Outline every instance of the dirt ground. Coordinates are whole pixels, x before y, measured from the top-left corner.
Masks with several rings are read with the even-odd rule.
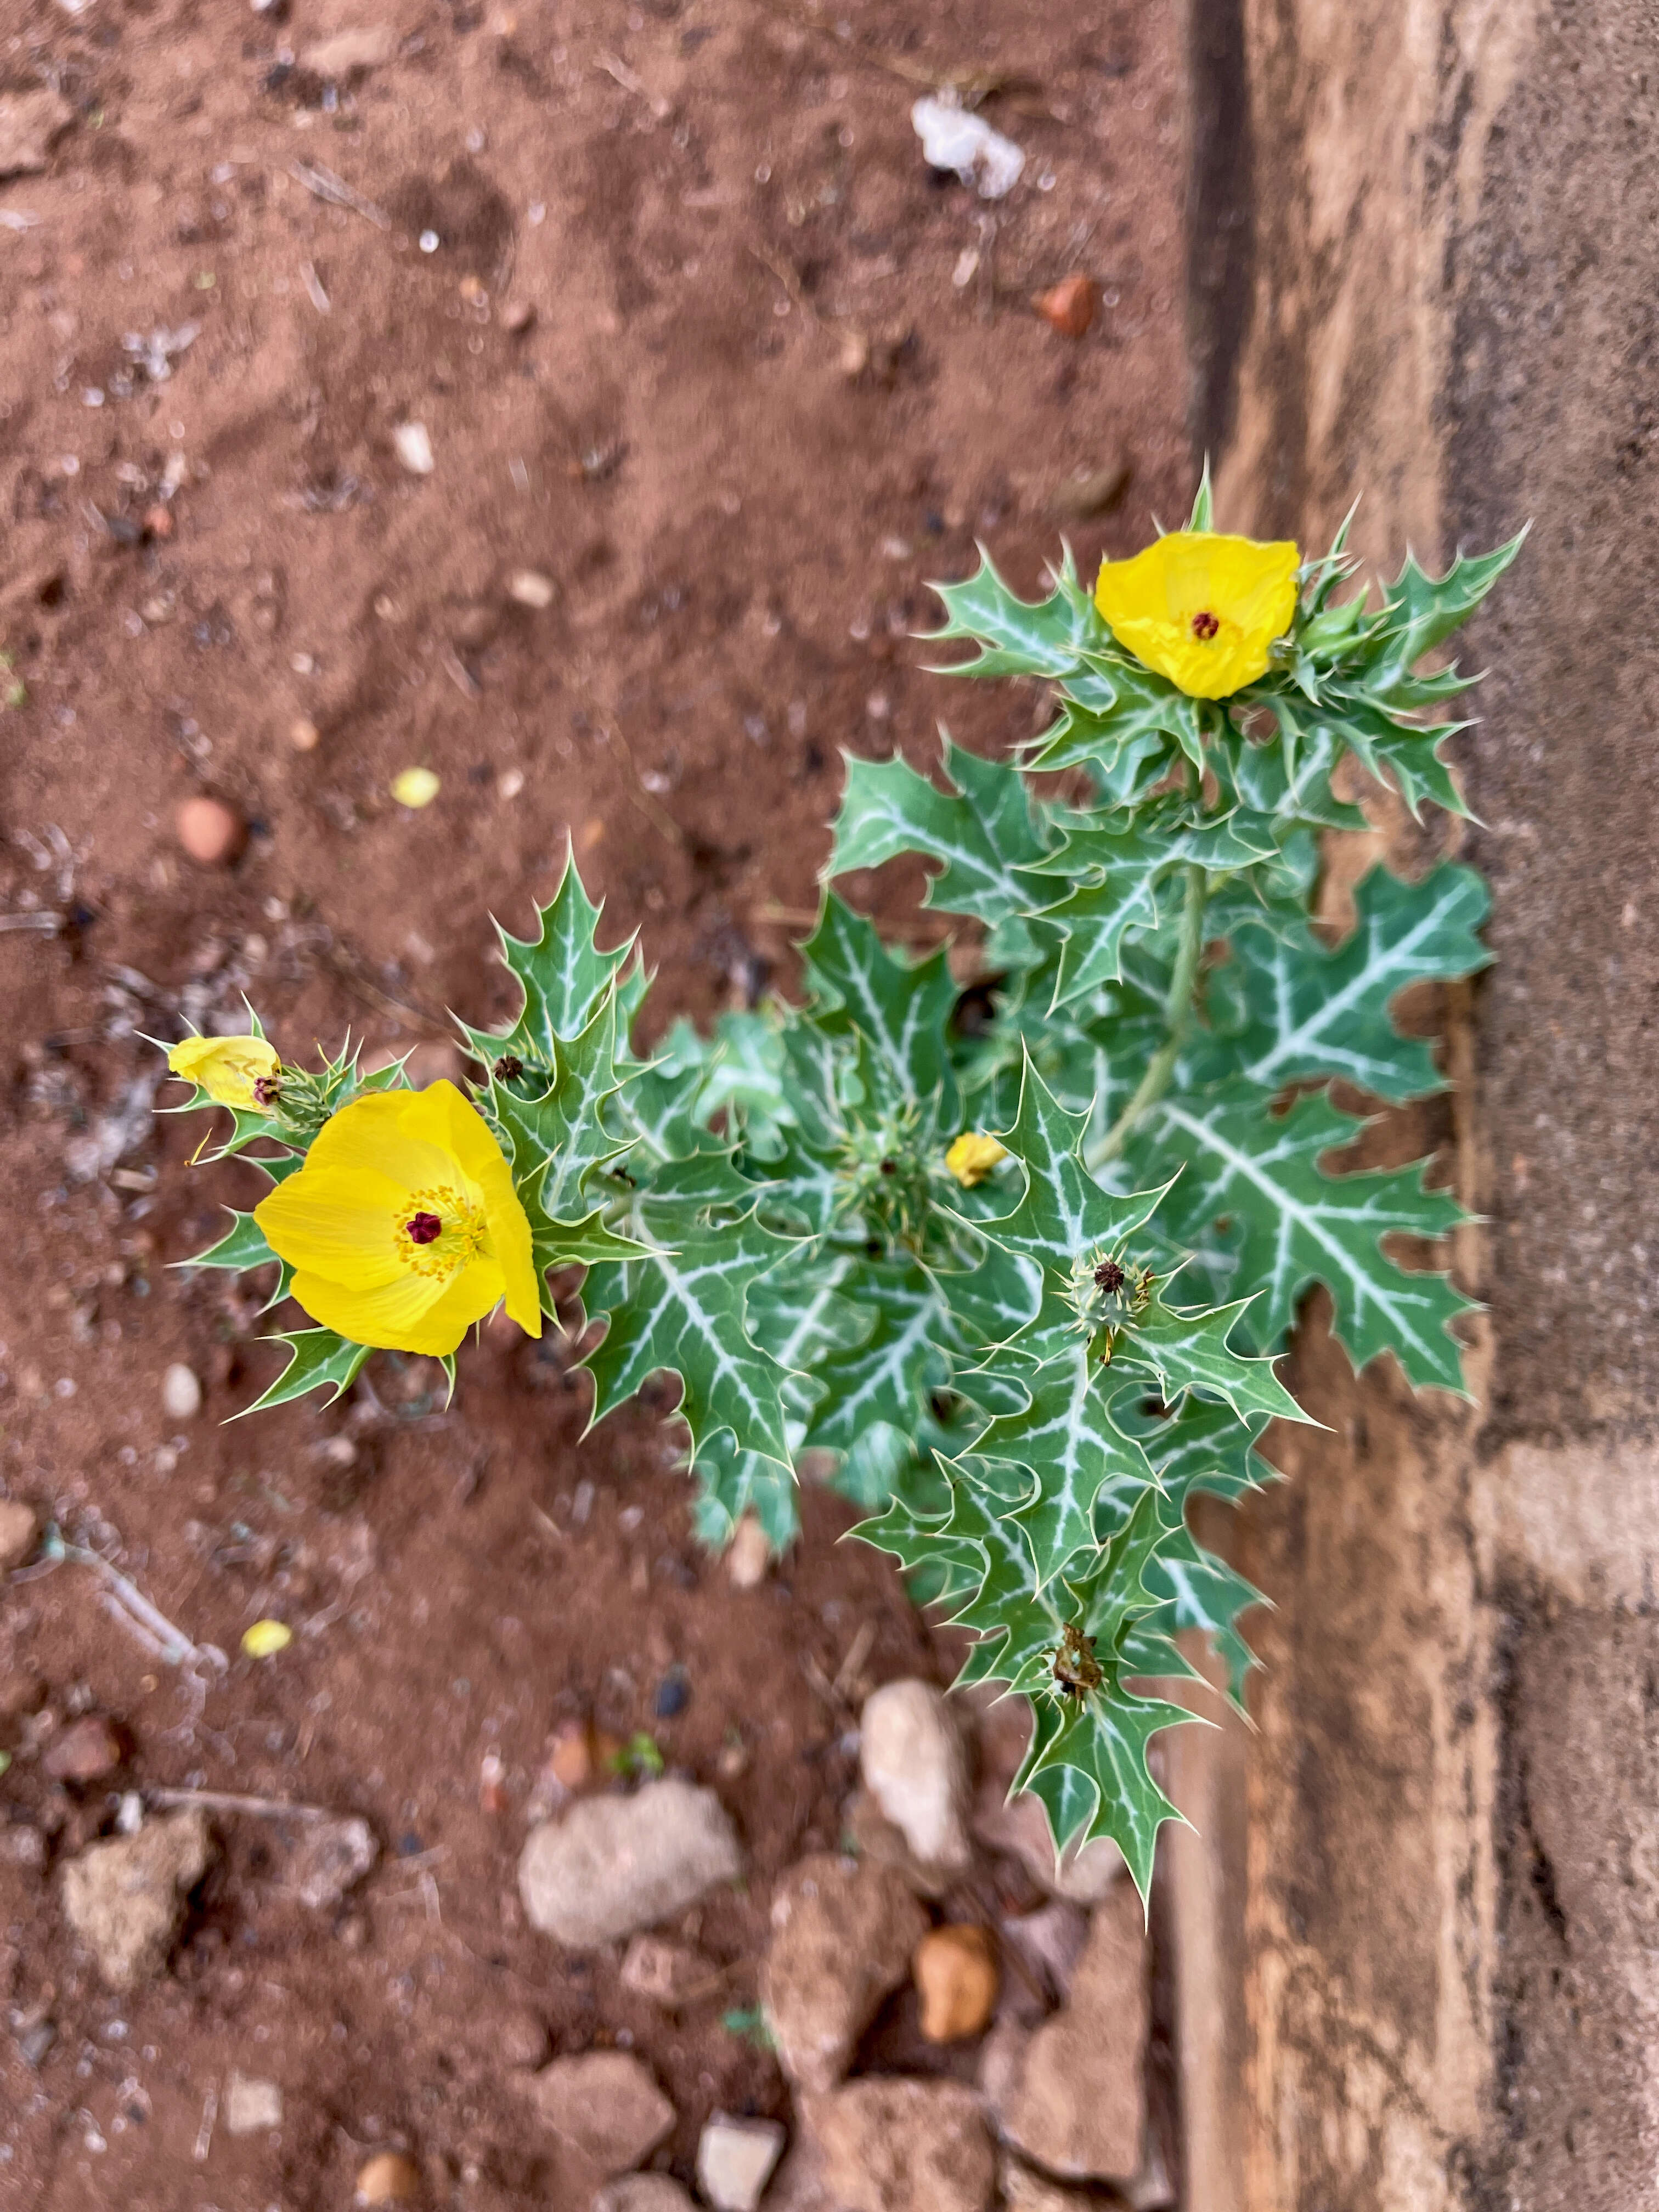
[[[407,2145],[434,2204],[487,2210],[562,2201],[515,2070],[544,2033],[555,2051],[633,2042],[679,2108],[672,2165],[684,2179],[708,2112],[786,2108],[775,2064],[723,2018],[750,2003],[772,1876],[838,1834],[860,1689],[951,1662],[834,1499],[811,1495],[799,1553],[744,1594],[695,1545],[672,1429],[630,1413],[579,1444],[586,1385],[509,1330],[463,1350],[455,1404],[438,1411],[423,1364],[379,1357],[349,1398],[225,1427],[275,1371],[251,1299],[171,1271],[252,1188],[243,1170],[187,1169],[198,1130],[150,1120],[161,1038],[251,997],[289,1055],[344,1030],[441,1061],[445,1008],[506,1012],[487,917],[525,928],[571,842],[618,933],[638,927],[659,975],[649,1029],[787,986],[839,791],[838,749],[928,760],[936,716],[988,750],[1031,727],[1035,696],[951,689],[925,672],[929,579],[967,573],[975,537],[1028,588],[1066,529],[1085,562],[1131,546],[1190,496],[1181,320],[1182,144],[1176,15],[1144,0],[1073,14],[1011,0],[872,0],[840,13],[764,0],[519,1],[368,0],[9,0],[0,10],[0,94],[52,87],[68,105],[46,167],[0,191],[0,966],[9,1259],[0,1279],[0,1490],[112,1561],[194,1641],[233,1655],[224,1674],[170,1667],[109,1614],[91,1569],[38,1563],[0,1596],[0,2205],[301,2212],[342,2204],[372,2148]],[[748,1892],[710,1901],[697,1929],[723,1985],[676,2018],[622,1990],[610,1955],[574,1961],[522,1925],[514,1868],[560,1723],[587,1721],[719,1787],[752,1857]],[[295,1824],[219,1808],[219,1850],[168,1975],[123,1998],[102,1991],[60,1923],[56,1869],[116,1817],[123,1789],[259,1796],[364,1815],[382,1846],[379,1868],[332,1912],[291,1898]],[[909,102],[963,71],[1029,156],[1023,182],[994,209],[922,163]],[[249,829],[234,866],[199,867],[179,850],[174,812],[196,791],[228,799]],[[125,1765],[82,1786],[47,1779],[44,1749],[83,1713],[119,1724]],[[210,2118],[232,2068],[283,2086],[283,2129],[236,2140]],[[1098,280],[1103,310],[1081,341],[1033,314],[1030,295],[1076,270]],[[382,27],[381,59],[330,77],[304,58],[319,39]],[[204,1379],[202,1414],[168,1419],[160,1378],[179,1359]],[[273,1613],[297,1632],[274,1661],[239,1656],[245,1626]],[[1132,468],[1111,511],[1080,519],[1075,481]],[[851,885],[906,928],[916,880]],[[430,475],[401,466],[391,433],[418,421],[430,435]],[[441,780],[418,814],[387,793],[410,765]],[[552,584],[539,609],[507,590],[524,568]]]

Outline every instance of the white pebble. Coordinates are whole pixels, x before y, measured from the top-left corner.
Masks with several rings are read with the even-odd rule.
[[[392,434],[394,445],[399,461],[409,472],[423,476],[431,474],[434,467],[434,459],[429,434],[423,422],[413,422],[395,426]]]
[[[203,1398],[202,1384],[193,1370],[182,1362],[168,1364],[162,1377],[161,1394],[163,1409],[170,1419],[183,1420],[192,1419],[201,1411]]]

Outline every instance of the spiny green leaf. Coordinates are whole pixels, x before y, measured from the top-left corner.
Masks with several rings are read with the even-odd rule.
[[[1381,1241],[1391,1233],[1438,1239],[1464,1218],[1451,1194],[1424,1188],[1425,1161],[1406,1168],[1332,1175],[1318,1164],[1323,1156],[1352,1141],[1364,1124],[1338,1110],[1322,1092],[1303,1097],[1282,1116],[1271,1115],[1259,1091],[1232,1084],[1206,1097],[1164,1099],[1131,1150],[1142,1171],[1177,1155],[1188,1164],[1165,1207],[1171,1232],[1194,1245],[1206,1242],[1218,1247],[1220,1265],[1260,1295],[1249,1325],[1264,1345],[1277,1346],[1290,1329],[1301,1293],[1315,1281],[1325,1283],[1334,1301],[1335,1333],[1358,1368],[1392,1349],[1413,1384],[1462,1392],[1461,1352],[1449,1325],[1472,1305],[1441,1272],[1407,1272],[1387,1255]]]
[[[913,1106],[956,1091],[945,1032],[957,994],[944,948],[918,963],[903,964],[886,952],[872,925],[830,892],[811,937],[800,948],[809,985],[821,1003],[814,1018],[830,1035],[854,1027],[862,1033],[878,1057],[898,1094]]]
[[[1407,669],[1466,622],[1517,556],[1528,535],[1529,525],[1506,543],[1485,556],[1469,556],[1459,552],[1443,577],[1434,579],[1408,555],[1398,580],[1387,592],[1388,637],[1387,657],[1393,665]]]
[[[872,1328],[861,1342],[830,1352],[813,1366],[814,1377],[825,1386],[825,1396],[814,1415],[806,1442],[813,1447],[849,1451],[866,1426],[879,1421],[907,1431],[915,1427],[925,1395],[950,1380],[950,1314],[934,1282],[917,1263],[901,1261],[867,1263],[857,1272],[859,1307],[872,1317]]]
[[[754,1512],[775,1554],[782,1555],[799,1532],[797,1484],[790,1468],[773,1458],[739,1447],[729,1431],[707,1437],[697,1452],[692,1473],[699,1491],[693,1507],[697,1534],[712,1549],[723,1550],[730,1542],[745,1510]]]
[[[569,854],[552,902],[538,909],[538,933],[535,939],[520,939],[498,928],[503,959],[524,990],[525,1005],[511,1036],[526,1043],[538,1059],[551,1061],[557,1042],[576,1037],[588,1026],[599,998],[623,968],[633,949],[632,938],[613,951],[600,951],[594,939],[602,910],[587,898],[574,860]],[[498,1054],[509,1040],[489,1040]]]
[[[1018,771],[977,758],[945,739],[945,766],[956,788],[945,793],[897,757],[879,764],[848,757],[846,793],[835,826],[835,843],[828,872],[832,876],[880,864],[901,854],[915,853],[941,863],[941,872],[930,882],[926,904],[994,923],[1024,913],[1030,901],[1019,871],[1042,857],[1046,848]]]
[[[1182,1817],[1148,1771],[1146,1750],[1152,1736],[1164,1728],[1194,1720],[1185,1708],[1113,1686],[1064,1708],[1043,1700],[1034,1705],[1034,1731],[1010,1795],[1028,1790],[1043,1803],[1057,1846],[1062,1850],[1104,1835],[1117,1843],[1143,1901],[1148,1894],[1158,1830],[1165,1820]]]
[[[1390,1018],[1390,1006],[1398,993],[1416,981],[1458,979],[1483,967],[1491,957],[1475,933],[1490,909],[1485,884],[1472,870],[1445,863],[1417,884],[1376,866],[1355,888],[1358,926],[1334,950],[1325,947],[1304,921],[1291,932],[1261,912],[1243,914],[1231,939],[1251,1018],[1243,1035],[1194,1052],[1191,1080],[1199,1084],[1236,1073],[1271,1093],[1290,1082],[1341,1077],[1387,1100],[1401,1101],[1444,1087],[1427,1041],[1402,1037]]]
[[[326,1389],[330,1403],[350,1384],[369,1355],[369,1347],[355,1343],[326,1328],[300,1329],[263,1340],[283,1346],[292,1354],[281,1374],[263,1394],[239,1416],[265,1410],[301,1397],[314,1389]]]
[[[211,1268],[242,1272],[266,1266],[275,1266],[277,1271],[274,1285],[260,1310],[270,1310],[287,1296],[294,1271],[274,1253],[252,1213],[232,1212],[233,1228],[219,1243],[181,1264],[192,1268]],[[289,1164],[296,1169],[301,1164],[297,1158]]]
[[[934,672],[981,678],[1016,675],[1058,676],[1073,665],[1085,649],[1104,641],[1105,629],[1087,596],[1078,588],[1069,553],[1054,592],[1036,604],[1019,599],[1000,577],[984,547],[980,546],[981,564],[975,574],[963,582],[931,585],[948,611],[945,625],[926,640],[931,644],[957,637],[973,639],[981,648],[975,659]]]
[[[1144,1372],[1156,1378],[1163,1398],[1172,1402],[1183,1390],[1198,1389],[1223,1398],[1241,1420],[1257,1413],[1297,1422],[1311,1419],[1274,1376],[1272,1357],[1247,1357],[1231,1348],[1230,1337],[1252,1302],[1247,1298],[1228,1306],[1187,1310],[1170,1306],[1158,1295],[1149,1311],[1123,1331],[1113,1352],[1113,1364],[1126,1372]]]
[[[662,1244],[647,1257],[591,1267],[583,1287],[583,1305],[591,1319],[605,1318],[605,1335],[584,1362],[595,1379],[594,1421],[635,1392],[656,1372],[675,1373],[684,1385],[680,1414],[690,1429],[695,1453],[721,1430],[729,1430],[740,1447],[790,1466],[790,1451],[779,1369],[749,1338],[744,1312],[748,1285],[785,1256],[791,1246],[751,1216],[711,1219],[704,1204],[690,1200],[635,1205],[629,1224],[641,1242]]]
[[[1121,1501],[1115,1518],[1124,1518],[1142,1493],[1157,1488],[1153,1469],[1139,1443],[1119,1429],[1112,1417],[1112,1398],[1117,1387],[1080,1339],[1027,1375],[1028,1403],[1024,1410],[994,1418],[972,1447],[975,1457],[1015,1463],[1030,1477],[1031,1493],[1008,1515],[1025,1532],[1039,1591],[1061,1574],[1075,1553],[1093,1541],[1097,1504],[1104,1491]]]
[[[1009,1253],[1036,1261],[1063,1286],[1070,1281],[1073,1265],[1097,1249],[1111,1254],[1152,1216],[1161,1194],[1157,1189],[1124,1196],[1104,1190],[1084,1164],[1079,1150],[1088,1117],[1063,1109],[1028,1060],[1017,1120],[1000,1140],[1026,1170],[1026,1188],[1018,1205],[1010,1211],[979,1224],[983,1232]]]

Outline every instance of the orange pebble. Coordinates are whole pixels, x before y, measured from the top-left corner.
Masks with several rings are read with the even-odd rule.
[[[1098,303],[1098,294],[1094,282],[1085,275],[1074,274],[1036,296],[1033,305],[1060,334],[1080,339],[1092,325]]]

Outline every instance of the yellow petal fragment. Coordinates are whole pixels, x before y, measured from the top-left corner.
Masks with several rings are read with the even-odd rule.
[[[994,1137],[975,1132],[964,1132],[955,1139],[945,1154],[945,1167],[964,1188],[971,1188],[981,1182],[1007,1154],[1006,1148]]]
[[[183,1079],[198,1084],[217,1103],[248,1109],[264,1103],[256,1098],[255,1084],[276,1079],[280,1070],[279,1055],[264,1038],[249,1035],[232,1036],[191,1036],[173,1046],[168,1053],[168,1071]]]
[[[390,787],[392,797],[399,804],[412,810],[419,810],[429,805],[438,794],[441,786],[438,775],[428,768],[415,767],[403,770],[393,778]]]
[[[251,1625],[241,1638],[241,1650],[251,1658],[262,1659],[272,1656],[287,1648],[293,1639],[293,1632],[287,1625],[273,1619],[264,1618]]]
[[[1273,642],[1289,629],[1296,614],[1300,549],[1291,540],[1266,543],[1218,532],[1177,532],[1166,534],[1130,560],[1103,562],[1096,588],[1096,605],[1120,643],[1190,696],[1210,699],[1228,696],[1267,672]]]

